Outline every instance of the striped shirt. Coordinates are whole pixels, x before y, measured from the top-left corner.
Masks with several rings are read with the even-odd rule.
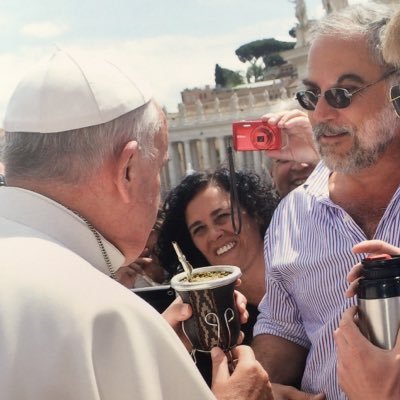
[[[321,161],[305,184],[295,190],[283,199],[276,211],[266,235],[264,248],[267,270],[266,278],[267,292],[259,307],[261,313],[254,329],[254,335],[266,333],[282,337],[309,349],[308,356],[302,382],[302,390],[315,393],[324,392],[328,399],[346,399],[345,394],[339,389],[336,373],[336,354],[333,336],[333,332],[338,326],[343,311],[355,303],[354,299],[345,298],[344,293],[348,285],[346,279],[347,274],[353,265],[366,256],[365,254],[355,255],[351,250],[354,245],[367,239],[362,230],[344,210],[332,202],[329,197],[328,186],[329,171]],[[398,188],[387,208],[377,228],[374,239],[379,239],[400,246],[400,188]]]

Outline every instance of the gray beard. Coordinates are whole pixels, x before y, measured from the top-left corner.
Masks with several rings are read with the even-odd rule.
[[[356,173],[375,164],[393,141],[397,131],[400,127],[400,120],[395,116],[390,104],[374,117],[368,120],[356,131],[360,134],[357,135],[354,128],[347,126],[337,127],[326,124],[319,124],[314,127],[314,135],[318,150],[327,167],[332,171],[348,174]],[[347,131],[351,136],[353,140],[351,148],[347,152],[339,154],[335,152],[335,146],[321,145],[318,138],[325,134],[329,135],[329,132],[337,133]]]
[[[372,149],[365,149],[359,146],[359,140],[355,139],[352,146],[347,153],[338,156],[332,152],[325,146],[323,147],[318,145],[318,150],[327,167],[332,171],[348,174],[356,173],[375,164],[385,151],[392,140],[385,143],[379,143]]]

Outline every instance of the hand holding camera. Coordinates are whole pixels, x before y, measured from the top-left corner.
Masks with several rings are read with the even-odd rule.
[[[265,114],[262,118],[267,120],[270,124],[275,125],[281,129],[285,137],[285,145],[280,151],[268,151],[267,154],[269,157],[283,160],[293,160],[302,163],[317,164],[319,160],[319,155],[315,147],[314,141],[314,137],[311,124],[308,117],[307,113],[297,109],[293,109],[271,114]]]
[[[281,149],[281,134],[280,130],[277,126],[271,125],[266,120],[256,120],[254,121],[244,121],[234,122],[232,126],[233,130],[233,144],[235,151],[245,151],[268,150]]]
[[[319,160],[319,156],[314,146],[313,135],[312,128],[306,113],[297,109],[267,114],[260,119],[255,121],[242,121],[233,123],[233,142],[235,151],[264,150],[269,157],[284,160],[292,160],[305,163],[317,164]]]

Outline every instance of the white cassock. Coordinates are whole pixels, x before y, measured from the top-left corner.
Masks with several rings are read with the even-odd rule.
[[[135,399],[162,400],[213,399],[213,395],[203,380],[188,353],[172,329],[154,309],[130,291],[104,274],[107,269],[94,235],[79,217],[56,202],[30,191],[9,187],[0,187],[0,398],[7,400],[122,400]],[[123,255],[111,244],[102,238],[114,268],[118,268],[124,261]]]

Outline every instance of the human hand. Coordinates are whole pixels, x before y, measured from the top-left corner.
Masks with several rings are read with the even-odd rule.
[[[274,398],[274,400],[324,400],[326,396],[322,393],[316,394],[307,393],[299,390],[294,387],[273,383],[272,387]]]
[[[236,364],[235,369],[231,375],[229,371],[228,360],[222,349],[216,347],[212,349],[211,353],[212,361],[212,385],[211,389],[218,400],[274,400],[272,393],[271,386],[267,372],[262,367],[260,363],[256,360],[253,352],[249,346],[238,346],[232,351]]]
[[[293,160],[302,163],[318,164],[319,157],[314,144],[312,128],[306,113],[296,109],[288,111],[284,111],[272,114],[266,114],[261,118],[270,124],[275,125],[282,130],[283,136],[286,136],[287,142],[285,145],[285,137],[283,137],[283,148],[278,150],[267,150],[266,155],[274,159]]]
[[[235,303],[239,314],[240,322],[241,324],[245,324],[248,320],[249,316],[249,314],[246,307],[247,303],[247,300],[245,296],[240,292],[236,290],[234,292]],[[236,286],[240,285],[240,280],[239,279],[236,285]]]
[[[338,328],[334,333],[334,337],[336,345],[338,358],[337,365],[337,369],[339,384],[350,400],[374,400],[379,399],[392,400],[400,398],[400,365],[399,361],[400,347],[400,335],[397,336],[397,340],[394,348],[390,350],[381,349],[373,345],[362,335],[355,322],[357,308],[354,306],[344,312]]]
[[[142,252],[138,258],[132,264],[137,270],[140,275],[144,278],[148,277],[152,283],[161,284],[165,279],[165,271],[160,265],[158,258],[147,246]]]
[[[130,289],[135,288],[137,284],[138,278],[141,278],[140,286],[155,286],[160,284],[154,281],[151,275],[147,271],[149,269],[144,266],[152,264],[152,259],[148,258],[140,257],[130,264],[129,265],[120,267],[116,272],[116,280],[120,283],[126,287]]]
[[[363,253],[367,253],[372,256],[386,253],[391,255],[400,254],[400,248],[380,240],[370,240],[361,242],[353,247],[352,251],[356,254]],[[350,271],[347,276],[347,279],[350,285],[345,293],[347,297],[353,297],[356,293],[362,267],[362,263],[357,263]]]
[[[188,351],[191,351],[192,346],[190,342],[187,338],[183,331],[182,326],[182,322],[190,318],[192,314],[192,309],[189,304],[183,303],[182,298],[178,296],[167,308],[162,314],[164,318],[174,330],[178,336],[185,346]]]
[[[128,265],[120,268],[116,271],[116,280],[123,285],[131,289],[135,287],[139,276],[143,282],[139,282],[141,286],[155,286],[161,284],[164,280],[164,269],[159,265],[158,260],[155,256],[151,254],[150,250],[146,247],[135,261]]]
[[[115,278],[117,282],[130,289],[134,287],[138,273],[136,269],[131,264],[129,265],[120,267],[115,273]]]
[[[162,315],[167,321],[177,334],[189,352],[192,346],[183,331],[182,326],[182,322],[190,318],[192,314],[192,309],[189,304],[183,303],[182,298],[178,296],[171,304],[162,314]],[[241,293],[235,290],[234,295],[236,306],[239,314],[239,318],[241,325],[247,322],[249,316],[248,312],[246,308],[247,300],[245,296]],[[243,332],[240,332],[238,340],[238,345],[242,342],[244,338]],[[236,283],[237,286],[241,284],[239,279]]]

